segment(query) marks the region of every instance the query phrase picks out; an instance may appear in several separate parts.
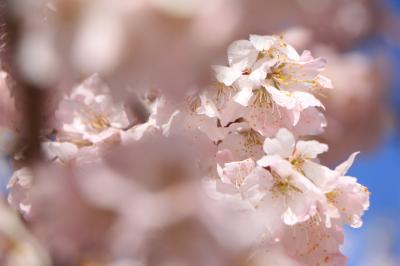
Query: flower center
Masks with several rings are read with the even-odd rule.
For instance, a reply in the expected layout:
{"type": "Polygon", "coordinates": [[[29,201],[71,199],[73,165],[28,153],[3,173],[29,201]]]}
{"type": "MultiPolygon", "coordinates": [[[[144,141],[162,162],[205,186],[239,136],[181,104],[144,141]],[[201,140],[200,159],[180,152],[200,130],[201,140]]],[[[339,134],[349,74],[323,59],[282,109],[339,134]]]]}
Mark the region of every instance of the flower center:
{"type": "Polygon", "coordinates": [[[187,106],[188,110],[192,113],[196,113],[197,109],[200,107],[201,103],[199,97],[195,96],[190,96],[188,97],[187,98],[187,106]]]}
{"type": "Polygon", "coordinates": [[[287,195],[292,192],[302,193],[303,191],[299,188],[292,184],[291,179],[292,179],[291,176],[289,176],[285,178],[280,177],[275,171],[271,171],[274,181],[274,185],[272,186],[271,191],[276,194],[280,194],[287,195]]]}
{"type": "Polygon", "coordinates": [[[303,165],[306,160],[306,159],[301,156],[295,156],[290,159],[290,163],[292,164],[293,168],[297,170],[301,170],[301,169],[303,165]]]}
{"type": "Polygon", "coordinates": [[[266,79],[271,81],[276,89],[281,89],[280,86],[281,84],[288,85],[291,79],[290,75],[284,73],[283,71],[284,67],[285,69],[286,63],[277,63],[277,64],[271,67],[271,71],[267,73],[266,78],[266,79]]]}
{"type": "Polygon", "coordinates": [[[262,145],[262,141],[258,133],[252,129],[250,129],[250,130],[242,132],[239,133],[245,138],[245,141],[244,146],[247,147],[251,147],[257,145],[262,145]]]}
{"type": "Polygon", "coordinates": [[[336,204],[337,202],[336,200],[338,196],[339,192],[335,190],[330,192],[329,192],[325,194],[326,197],[329,203],[336,204]]]}
{"type": "Polygon", "coordinates": [[[91,127],[97,130],[101,130],[110,127],[110,124],[108,120],[105,116],[100,116],[96,116],[93,120],[92,119],[89,123],[91,127]]]}
{"type": "Polygon", "coordinates": [[[272,107],[273,105],[273,101],[271,98],[271,97],[267,91],[263,88],[260,88],[253,91],[254,95],[254,99],[252,105],[258,107],[272,107]]]}

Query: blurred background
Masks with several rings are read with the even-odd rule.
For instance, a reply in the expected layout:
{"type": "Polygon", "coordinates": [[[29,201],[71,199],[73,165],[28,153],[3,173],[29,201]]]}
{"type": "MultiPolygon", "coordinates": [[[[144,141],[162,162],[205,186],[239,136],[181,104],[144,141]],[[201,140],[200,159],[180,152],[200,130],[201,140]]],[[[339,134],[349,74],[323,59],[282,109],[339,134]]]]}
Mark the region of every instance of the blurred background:
{"type": "Polygon", "coordinates": [[[363,152],[349,172],[372,191],[370,209],[365,215],[363,228],[356,230],[348,230],[344,251],[351,266],[389,266],[400,265],[400,227],[396,224],[400,216],[400,172],[398,163],[400,154],[400,0],[163,0],[112,1],[102,0],[39,0],[35,1],[15,0],[11,6],[1,1],[1,31],[0,37],[1,69],[10,76],[1,75],[1,82],[12,88],[9,92],[2,89],[0,102],[1,150],[0,173],[3,192],[11,174],[9,143],[20,137],[34,144],[39,130],[26,132],[24,128],[34,121],[43,126],[54,111],[59,91],[66,91],[93,73],[99,73],[107,82],[116,98],[131,97],[130,91],[141,93],[147,90],[161,91],[173,102],[181,102],[189,92],[201,90],[213,81],[210,65],[225,63],[227,46],[234,40],[247,38],[249,34],[282,34],[286,40],[299,50],[309,49],[317,56],[325,57],[328,61],[326,75],[332,79],[336,90],[320,96],[327,108],[328,129],[319,139],[330,145],[330,151],[322,160],[333,166],[344,160],[354,149],[363,152]],[[28,96],[39,99],[36,104],[43,107],[40,113],[32,113],[30,107],[18,108],[27,96],[20,87],[31,88],[36,92],[28,96]],[[10,107],[6,97],[13,95],[17,108],[10,107]],[[19,117],[10,122],[9,116],[19,117]]]}

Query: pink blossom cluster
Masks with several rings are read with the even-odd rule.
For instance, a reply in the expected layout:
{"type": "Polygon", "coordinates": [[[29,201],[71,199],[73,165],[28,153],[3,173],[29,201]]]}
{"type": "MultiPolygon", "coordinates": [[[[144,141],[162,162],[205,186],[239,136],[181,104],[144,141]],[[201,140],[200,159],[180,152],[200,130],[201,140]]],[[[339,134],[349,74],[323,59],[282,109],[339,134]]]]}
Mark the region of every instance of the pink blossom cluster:
{"type": "Polygon", "coordinates": [[[280,37],[251,35],[249,40],[241,40],[233,43],[228,49],[228,66],[215,66],[217,79],[220,83],[212,93],[208,91],[200,96],[201,101],[196,111],[205,120],[213,120],[217,122],[203,129],[218,145],[216,173],[209,178],[208,185],[216,199],[232,201],[240,205],[241,211],[255,213],[264,224],[261,240],[265,246],[283,246],[284,252],[296,261],[309,265],[344,265],[345,258],[338,249],[343,241],[342,225],[347,224],[353,227],[361,227],[361,216],[369,205],[369,191],[352,177],[346,175],[357,154],[353,153],[347,160],[333,170],[319,163],[318,156],[328,150],[328,146],[308,137],[322,132],[326,122],[321,111],[325,108],[315,95],[326,89],[333,89],[330,80],[320,74],[326,63],[322,58],[313,58],[308,50],[300,54],[280,37]]]}
{"type": "Polygon", "coordinates": [[[43,132],[42,148],[46,163],[42,165],[24,166],[23,149],[13,157],[17,165],[22,165],[13,175],[9,182],[9,203],[20,211],[34,233],[49,250],[50,255],[74,265],[85,265],[81,256],[82,249],[88,249],[88,266],[96,257],[96,265],[327,265],[345,265],[346,259],[339,249],[343,242],[343,226],[361,227],[363,213],[369,208],[369,193],[367,188],[358,183],[356,178],[346,175],[358,153],[354,153],[344,162],[333,170],[319,163],[318,156],[328,151],[328,146],[310,138],[323,132],[326,122],[323,112],[324,106],[317,96],[325,90],[334,90],[331,81],[321,74],[327,62],[321,58],[314,58],[308,50],[300,54],[281,37],[252,35],[249,39],[236,41],[228,47],[228,66],[215,66],[216,82],[198,95],[190,95],[183,106],[172,105],[162,96],[148,94],[138,97],[148,119],[141,123],[125,100],[112,97],[110,89],[96,73],[64,95],[51,123],[52,128],[43,132]],[[62,211],[68,211],[73,215],[63,218],[62,211]],[[108,254],[102,258],[90,254],[108,254]],[[117,264],[122,257],[125,263],[117,264]]]}

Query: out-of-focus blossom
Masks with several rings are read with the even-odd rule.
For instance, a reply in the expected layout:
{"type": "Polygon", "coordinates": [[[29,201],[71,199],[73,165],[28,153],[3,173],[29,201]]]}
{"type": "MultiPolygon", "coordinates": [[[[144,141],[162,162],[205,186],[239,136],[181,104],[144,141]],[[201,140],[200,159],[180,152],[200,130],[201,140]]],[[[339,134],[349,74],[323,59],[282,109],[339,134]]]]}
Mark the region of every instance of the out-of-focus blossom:
{"type": "Polygon", "coordinates": [[[324,55],[329,61],[329,66],[324,73],[332,78],[337,93],[327,92],[321,100],[327,108],[326,116],[329,125],[326,131],[321,137],[323,141],[333,145],[330,153],[325,156],[331,161],[337,161],[341,159],[352,150],[369,150],[375,147],[385,132],[390,128],[391,120],[390,110],[385,103],[385,98],[388,97],[388,80],[387,63],[381,60],[377,61],[359,52],[351,52],[344,54],[339,54],[329,49],[319,48],[318,54],[324,55]]]}
{"type": "Polygon", "coordinates": [[[0,228],[0,263],[5,266],[21,266],[25,265],[40,266],[50,266],[50,260],[47,253],[34,237],[30,234],[25,226],[16,213],[15,213],[2,202],[1,201],[0,208],[1,217],[0,228]]]}
{"type": "Polygon", "coordinates": [[[277,246],[268,250],[262,249],[259,250],[254,253],[251,258],[249,263],[250,265],[259,266],[271,265],[282,266],[297,266],[301,265],[289,256],[285,250],[281,246],[277,246]]]}
{"type": "Polygon", "coordinates": [[[29,196],[29,192],[32,186],[32,172],[28,167],[24,167],[14,172],[12,177],[11,177],[7,186],[7,189],[9,189],[8,201],[10,204],[12,206],[23,214],[28,214],[31,207],[31,201],[29,196]]]}
{"type": "MultiPolygon", "coordinates": [[[[97,259],[100,263],[107,254],[103,240],[107,234],[107,230],[113,220],[113,213],[114,212],[93,206],[85,201],[77,185],[77,179],[78,175],[71,169],[56,165],[37,165],[31,169],[34,182],[29,192],[31,203],[31,208],[29,212],[28,221],[30,228],[47,249],[55,262],[62,264],[78,265],[82,263],[88,263],[85,258],[92,254],[98,254],[97,259]],[[47,208],[40,208],[45,204],[47,208]]],[[[87,176],[81,175],[82,180],[87,176]]]]}
{"type": "Polygon", "coordinates": [[[21,72],[24,77],[25,78],[34,84],[38,86],[48,87],[56,83],[59,78],[61,65],[60,59],[55,49],[53,41],[49,40],[50,36],[46,36],[46,33],[36,32],[31,32],[24,35],[21,41],[18,53],[18,64],[21,72]]]}
{"type": "MultiPolygon", "coordinates": [[[[232,265],[245,257],[241,258],[241,253],[246,254],[246,249],[259,232],[254,229],[244,231],[238,230],[249,223],[251,217],[235,212],[232,204],[231,210],[225,206],[214,202],[204,194],[198,180],[190,178],[190,169],[181,169],[184,156],[177,151],[175,161],[168,165],[168,161],[160,161],[166,156],[160,156],[159,161],[152,161],[153,172],[148,172],[148,164],[143,161],[141,165],[118,165],[109,158],[110,167],[100,164],[82,165],[78,167],[50,166],[36,166],[33,171],[35,182],[29,192],[32,207],[27,218],[31,228],[58,263],[97,263],[108,265],[122,260],[150,265],[163,265],[168,262],[181,262],[185,265],[232,265]],[[56,196],[58,200],[48,205],[45,210],[40,207],[46,202],[50,202],[56,196]],[[65,213],[69,213],[68,218],[63,217],[65,213]]],[[[143,155],[144,147],[131,149],[124,151],[133,158],[143,155]]],[[[162,138],[156,143],[160,146],[162,138]]],[[[169,145],[166,139],[165,145],[169,145]]]]}

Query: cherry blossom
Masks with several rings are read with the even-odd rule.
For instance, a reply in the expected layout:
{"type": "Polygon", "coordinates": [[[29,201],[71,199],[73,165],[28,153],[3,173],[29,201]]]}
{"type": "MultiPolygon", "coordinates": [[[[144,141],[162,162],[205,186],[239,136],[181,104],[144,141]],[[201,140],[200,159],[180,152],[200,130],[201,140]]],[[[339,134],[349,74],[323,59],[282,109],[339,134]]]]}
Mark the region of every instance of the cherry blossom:
{"type": "Polygon", "coordinates": [[[350,225],[352,227],[357,228],[362,226],[362,220],[361,218],[364,213],[370,206],[369,197],[370,193],[366,187],[358,183],[356,178],[345,175],[352,164],[355,158],[358,153],[353,153],[347,160],[335,168],[335,171],[341,175],[336,180],[330,191],[325,194],[329,205],[335,208],[338,214],[334,215],[343,223],[350,225]]]}
{"type": "Polygon", "coordinates": [[[29,195],[29,192],[32,186],[33,181],[32,173],[31,169],[27,167],[24,167],[14,172],[8,183],[7,188],[10,192],[8,196],[8,200],[9,204],[26,216],[28,214],[31,208],[31,203],[29,195]]]}
{"type": "Polygon", "coordinates": [[[316,212],[317,202],[321,199],[323,195],[313,183],[298,172],[294,170],[291,164],[287,161],[276,156],[272,156],[258,161],[258,164],[268,169],[271,173],[271,177],[267,189],[267,193],[262,202],[260,208],[262,211],[267,212],[269,217],[279,217],[285,224],[292,225],[308,220],[316,212]]]}
{"type": "Polygon", "coordinates": [[[304,265],[324,265],[328,266],[345,265],[348,259],[340,252],[339,246],[344,242],[344,237],[342,229],[336,225],[329,228],[325,227],[324,223],[319,220],[318,216],[313,216],[305,222],[296,225],[286,230],[282,240],[282,244],[290,257],[303,264],[304,265]]]}
{"type": "Polygon", "coordinates": [[[331,88],[332,84],[328,79],[319,73],[323,70],[326,63],[322,58],[314,59],[309,51],[306,51],[300,56],[294,48],[283,41],[282,37],[274,36],[265,36],[251,35],[249,41],[245,40],[235,41],[228,49],[228,58],[229,66],[215,66],[217,80],[223,83],[227,86],[233,86],[237,92],[233,97],[236,102],[244,106],[248,106],[251,102],[261,104],[271,105],[276,104],[291,111],[293,115],[292,120],[293,125],[297,124],[300,118],[300,113],[304,110],[310,107],[323,107],[322,103],[309,92],[321,88],[331,88]]]}
{"type": "Polygon", "coordinates": [[[339,174],[320,164],[314,161],[318,155],[328,151],[328,146],[319,142],[314,140],[310,141],[303,141],[301,140],[295,143],[295,139],[292,133],[286,129],[282,128],[278,132],[275,139],[266,138],[263,148],[267,156],[263,158],[258,162],[262,165],[265,164],[264,160],[268,162],[268,157],[272,155],[276,155],[289,161],[292,165],[292,167],[303,174],[321,188],[329,186],[327,185],[333,182],[339,174]]]}
{"type": "Polygon", "coordinates": [[[362,226],[362,216],[369,207],[369,191],[347,173],[358,153],[354,153],[344,162],[332,170],[321,163],[320,156],[328,151],[328,145],[312,139],[314,135],[321,134],[326,125],[324,106],[317,97],[320,91],[327,89],[334,93],[330,80],[321,74],[326,64],[325,59],[313,57],[309,51],[299,53],[280,36],[250,35],[249,40],[234,41],[228,48],[228,66],[214,66],[216,84],[211,84],[199,93],[188,93],[183,103],[172,102],[169,97],[151,92],[142,95],[131,90],[132,98],[127,99],[115,98],[111,89],[98,74],[94,74],[64,94],[52,119],[40,136],[43,159],[39,162],[19,161],[7,187],[9,204],[20,213],[57,262],[68,264],[118,265],[125,262],[130,265],[241,265],[248,261],[252,265],[345,265],[346,259],[339,249],[344,240],[342,228],[346,225],[356,228],[362,226]],[[141,119],[133,115],[129,100],[134,98],[142,112],[141,119]]]}
{"type": "Polygon", "coordinates": [[[81,140],[91,143],[98,143],[119,133],[121,129],[126,129],[131,125],[124,103],[115,101],[111,96],[109,88],[99,79],[98,75],[94,75],[72,90],[72,92],[61,101],[57,113],[56,118],[62,121],[61,131],[67,134],[81,135],[81,140]]]}
{"type": "Polygon", "coordinates": [[[241,199],[246,200],[255,208],[259,203],[265,194],[264,188],[265,184],[264,180],[268,177],[269,173],[263,169],[256,167],[256,163],[253,159],[248,159],[243,161],[227,163],[223,165],[223,168],[219,167],[220,180],[216,181],[216,190],[221,193],[228,194],[234,197],[237,197],[241,199]]]}

